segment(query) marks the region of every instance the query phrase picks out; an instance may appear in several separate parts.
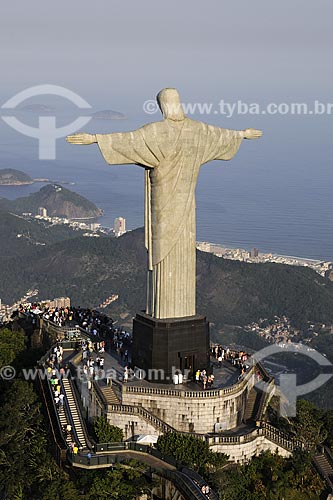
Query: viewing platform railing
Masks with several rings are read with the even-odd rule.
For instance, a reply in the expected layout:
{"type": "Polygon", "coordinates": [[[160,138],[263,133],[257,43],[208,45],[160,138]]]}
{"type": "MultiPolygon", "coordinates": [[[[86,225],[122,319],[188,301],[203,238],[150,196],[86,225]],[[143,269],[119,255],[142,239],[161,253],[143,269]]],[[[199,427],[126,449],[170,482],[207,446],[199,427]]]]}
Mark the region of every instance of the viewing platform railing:
{"type": "Polygon", "coordinates": [[[252,366],[244,375],[239,382],[228,387],[217,389],[208,389],[204,391],[196,391],[192,390],[188,391],[184,390],[141,386],[131,385],[123,385],[122,389],[123,393],[146,394],[182,398],[198,398],[202,399],[232,395],[242,391],[247,385],[251,378],[256,376],[257,366],[252,366]]]}
{"type": "MultiPolygon", "coordinates": [[[[127,393],[136,394],[146,394],[182,398],[197,398],[202,399],[233,395],[243,390],[247,385],[253,376],[253,384],[258,371],[265,382],[273,387],[274,383],[274,379],[269,375],[264,367],[260,362],[248,370],[237,383],[230,386],[219,389],[208,389],[204,391],[184,390],[165,388],[147,387],[136,385],[128,385],[122,384],[117,381],[112,381],[117,385],[117,389],[121,400],[123,394],[127,393]]],[[[75,344],[75,339],[71,341],[65,338],[76,329],[78,338],[88,340],[93,338],[99,340],[99,336],[93,336],[80,327],[63,326],[61,327],[49,320],[42,319],[47,331],[52,331],[61,342],[63,344],[69,342],[73,349],[78,348],[80,344],[75,344]]],[[[258,417],[260,418],[269,395],[267,393],[267,397],[261,399],[260,411],[258,411],[258,417]]]]}
{"type": "Polygon", "coordinates": [[[41,375],[38,371],[36,382],[37,380],[39,390],[44,402],[44,407],[47,418],[47,421],[49,425],[50,433],[52,437],[52,447],[54,456],[58,465],[65,461],[66,457],[66,453],[67,445],[66,441],[61,430],[60,422],[56,414],[55,409],[52,403],[52,397],[49,393],[48,383],[41,375]]]}
{"type": "Polygon", "coordinates": [[[292,452],[298,449],[304,449],[305,447],[303,442],[283,432],[266,422],[257,422],[257,427],[251,431],[247,433],[239,435],[226,435],[215,433],[209,434],[208,441],[211,446],[222,444],[232,444],[237,445],[254,441],[257,437],[262,436],[266,437],[270,441],[280,446],[284,449],[292,452]]]}
{"type": "Polygon", "coordinates": [[[171,481],[184,496],[187,499],[200,500],[209,498],[211,500],[218,500],[218,496],[211,490],[208,497],[201,492],[201,487],[207,484],[200,475],[187,468],[181,463],[171,457],[165,455],[156,449],[148,445],[139,444],[135,442],[123,442],[119,443],[102,443],[96,445],[98,454],[89,456],[87,455],[75,455],[69,451],[68,456],[69,461],[73,466],[98,467],[110,465],[111,466],[122,462],[126,456],[121,452],[128,452],[129,456],[131,452],[138,452],[149,455],[162,461],[174,468],[176,470],[154,467],[153,469],[161,476],[171,481]]]}
{"type": "Polygon", "coordinates": [[[109,404],[106,399],[97,382],[94,380],[93,385],[96,395],[99,399],[101,403],[107,411],[117,413],[124,413],[132,415],[138,415],[140,416],[149,423],[151,423],[155,429],[159,429],[162,433],[171,432],[177,432],[174,428],[170,426],[160,419],[144,408],[140,406],[133,405],[115,404],[109,404]]]}

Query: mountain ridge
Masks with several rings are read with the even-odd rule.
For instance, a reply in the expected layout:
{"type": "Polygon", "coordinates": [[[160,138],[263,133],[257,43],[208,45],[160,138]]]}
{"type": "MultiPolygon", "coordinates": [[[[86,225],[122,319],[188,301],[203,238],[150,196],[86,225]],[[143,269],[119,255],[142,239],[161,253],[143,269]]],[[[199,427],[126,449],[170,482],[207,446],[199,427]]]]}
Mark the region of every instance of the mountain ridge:
{"type": "MultiPolygon", "coordinates": [[[[0,297],[7,303],[14,301],[27,289],[32,287],[40,289],[40,299],[63,295],[70,296],[74,305],[95,308],[113,293],[120,297],[104,310],[113,317],[123,322],[130,322],[135,313],[145,308],[146,286],[146,254],[143,229],[137,229],[118,238],[107,237],[93,238],[76,237],[52,241],[36,248],[26,247],[12,257],[8,248],[2,255],[0,261],[0,297]],[[22,267],[22,261],[29,263],[22,267]]],[[[262,318],[286,315],[298,326],[304,325],[309,321],[327,323],[333,323],[333,283],[311,269],[271,263],[259,264],[251,264],[219,258],[211,254],[197,251],[197,312],[206,316],[216,329],[221,329],[225,325],[244,325],[262,318]]],[[[11,231],[7,228],[7,239],[11,231]]]]}
{"type": "Polygon", "coordinates": [[[5,198],[0,198],[0,210],[16,213],[16,214],[29,213],[37,214],[40,207],[46,208],[49,216],[54,217],[63,217],[71,219],[84,219],[95,218],[101,215],[102,211],[96,207],[96,205],[82,196],[59,185],[55,184],[47,184],[38,191],[30,194],[29,196],[18,198],[14,200],[9,200],[5,198]]]}

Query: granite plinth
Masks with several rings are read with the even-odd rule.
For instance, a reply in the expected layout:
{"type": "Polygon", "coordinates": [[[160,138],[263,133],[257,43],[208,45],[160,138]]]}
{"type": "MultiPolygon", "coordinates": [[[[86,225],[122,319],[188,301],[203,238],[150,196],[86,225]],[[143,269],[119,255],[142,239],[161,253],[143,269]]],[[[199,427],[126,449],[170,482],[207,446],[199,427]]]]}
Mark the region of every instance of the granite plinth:
{"type": "Polygon", "coordinates": [[[209,369],[209,324],[205,317],[199,315],[182,318],[166,319],[156,319],[144,313],[138,313],[133,321],[133,340],[132,365],[141,369],[145,372],[145,378],[152,382],[165,383],[170,384],[179,372],[188,380],[193,379],[196,370],[209,369]]]}

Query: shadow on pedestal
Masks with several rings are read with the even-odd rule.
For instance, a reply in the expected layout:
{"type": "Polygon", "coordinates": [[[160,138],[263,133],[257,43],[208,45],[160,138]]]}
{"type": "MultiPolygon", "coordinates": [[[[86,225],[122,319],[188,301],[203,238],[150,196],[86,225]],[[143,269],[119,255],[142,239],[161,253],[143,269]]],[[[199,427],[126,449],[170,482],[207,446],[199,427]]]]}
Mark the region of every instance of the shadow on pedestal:
{"type": "Polygon", "coordinates": [[[144,313],[138,313],[133,322],[133,339],[132,366],[145,370],[147,381],[163,383],[171,384],[176,370],[180,370],[184,376],[187,369],[187,379],[193,379],[196,370],[209,369],[209,324],[205,317],[198,315],[184,318],[166,319],[156,319],[144,313]]]}

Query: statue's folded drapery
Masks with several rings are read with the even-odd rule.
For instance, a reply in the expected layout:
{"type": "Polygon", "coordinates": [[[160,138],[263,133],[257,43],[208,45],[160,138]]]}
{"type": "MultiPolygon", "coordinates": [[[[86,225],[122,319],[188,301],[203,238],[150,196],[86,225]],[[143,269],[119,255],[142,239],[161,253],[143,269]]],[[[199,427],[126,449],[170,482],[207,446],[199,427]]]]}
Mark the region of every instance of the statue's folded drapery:
{"type": "Polygon", "coordinates": [[[162,121],[150,124],[132,132],[96,135],[98,144],[105,159],[109,164],[137,164],[145,167],[145,239],[148,252],[147,313],[156,318],[174,318],[196,315],[195,303],[195,189],[200,166],[212,160],[229,160],[234,156],[240,146],[243,136],[240,132],[212,126],[186,118],[179,120],[166,119],[162,121]]]}

